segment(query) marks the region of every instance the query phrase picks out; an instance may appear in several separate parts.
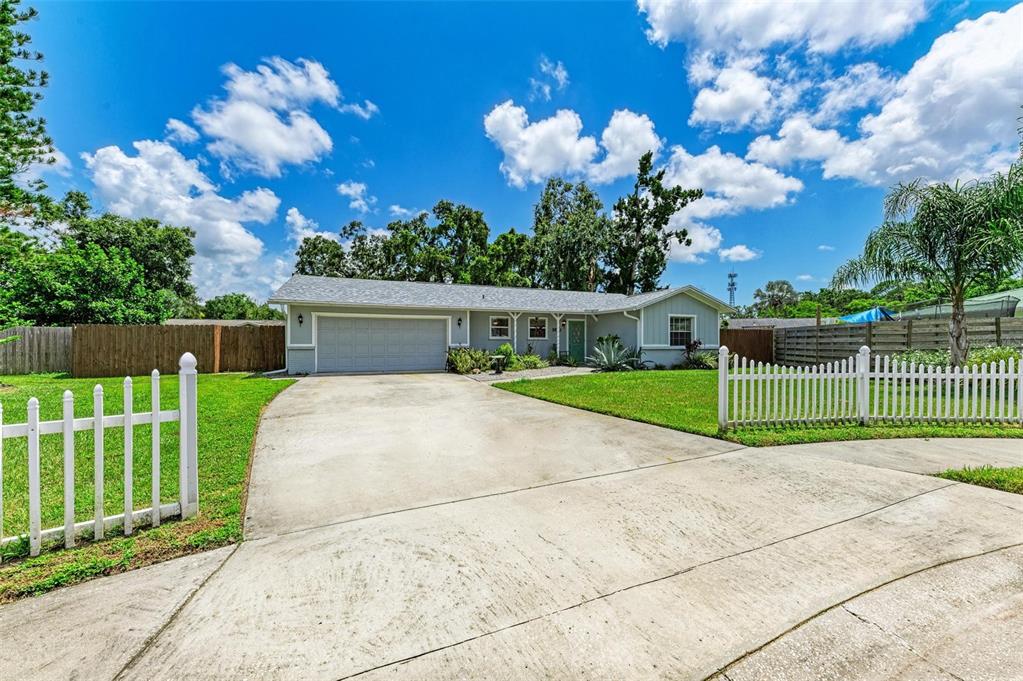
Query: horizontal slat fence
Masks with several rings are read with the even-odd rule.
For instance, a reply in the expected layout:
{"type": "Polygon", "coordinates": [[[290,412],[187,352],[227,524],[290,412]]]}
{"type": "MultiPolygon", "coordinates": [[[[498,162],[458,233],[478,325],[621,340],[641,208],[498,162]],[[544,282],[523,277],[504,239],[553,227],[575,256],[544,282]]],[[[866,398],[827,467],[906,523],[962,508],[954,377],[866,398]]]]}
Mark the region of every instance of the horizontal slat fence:
{"type": "Polygon", "coordinates": [[[966,368],[909,364],[876,354],[871,357],[871,348],[862,346],[854,356],[810,366],[787,366],[753,360],[735,354],[729,361],[729,349],[723,345],[719,351],[718,415],[720,428],[826,424],[915,423],[956,423],[1023,424],[1023,364],[1014,358],[966,368]]]}
{"type": "Polygon", "coordinates": [[[75,546],[77,538],[89,535],[96,540],[103,539],[107,531],[121,527],[125,536],[131,535],[137,525],[148,524],[157,527],[163,518],[177,516],[185,518],[194,516],[198,509],[197,404],[197,374],[195,357],[186,352],[179,360],[179,410],[160,410],[160,372],[154,369],[150,375],[151,410],[147,412],[132,412],[134,384],[130,376],[123,381],[124,413],[115,415],[104,414],[104,389],[98,384],[93,391],[93,416],[81,418],[74,417],[74,397],[70,390],[64,392],[62,420],[39,421],[40,405],[37,397],[30,398],[27,405],[27,423],[5,424],[0,403],[0,546],[21,540],[17,535],[5,536],[3,505],[4,442],[19,438],[27,439],[28,542],[30,556],[38,556],[44,544],[61,539],[66,549],[75,546]],[[63,527],[42,528],[40,436],[60,434],[63,438],[63,527]],[[106,516],[104,509],[104,430],[120,427],[124,431],[123,513],[106,516]],[[94,510],[92,519],[76,523],[75,508],[75,433],[92,430],[94,470],[94,510]],[[179,498],[175,503],[161,504],[160,485],[160,423],[180,421],[179,498]],[[134,428],[151,423],[152,440],[150,453],[152,477],[150,507],[136,510],[133,495],[134,457],[134,428]]]}
{"type": "Polygon", "coordinates": [[[229,327],[209,324],[205,325],[150,325],[128,326],[102,325],[78,325],[73,328],[71,373],[77,377],[97,377],[144,374],[152,367],[165,372],[173,369],[179,356],[184,352],[191,352],[197,357],[200,371],[211,373],[226,371],[266,371],[284,368],[284,326],[255,326],[229,327]]]}
{"type": "Polygon", "coordinates": [[[751,359],[764,362],[774,362],[773,330],[768,328],[730,329],[720,329],[720,335],[719,344],[728,346],[732,352],[751,359]]]}
{"type": "Polygon", "coordinates": [[[6,343],[0,343],[0,375],[66,372],[71,369],[72,327],[13,327],[0,332],[0,338],[18,336],[18,340],[6,343]]]}
{"type": "MultiPolygon", "coordinates": [[[[929,350],[948,349],[949,341],[947,320],[908,320],[850,324],[843,324],[774,329],[774,361],[787,365],[803,365],[839,361],[856,354],[860,346],[869,346],[876,355],[896,354],[909,350],[929,350]]],[[[967,319],[967,333],[972,347],[1001,345],[1023,347],[1023,318],[1000,317],[967,319]]]]}

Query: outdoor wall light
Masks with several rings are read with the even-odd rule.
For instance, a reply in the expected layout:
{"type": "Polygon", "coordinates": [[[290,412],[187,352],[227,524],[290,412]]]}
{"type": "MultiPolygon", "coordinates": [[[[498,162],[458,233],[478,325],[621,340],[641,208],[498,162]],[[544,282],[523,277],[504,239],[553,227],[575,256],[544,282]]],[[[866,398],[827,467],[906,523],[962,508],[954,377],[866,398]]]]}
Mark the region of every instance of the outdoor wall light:
{"type": "Polygon", "coordinates": [[[462,325],[462,319],[460,316],[457,320],[457,326],[460,328],[462,325]]]}
{"type": "Polygon", "coordinates": [[[299,326],[302,326],[304,319],[302,313],[298,314],[297,319],[299,326]]]}
{"type": "Polygon", "coordinates": [[[561,327],[562,329],[566,328],[566,322],[567,321],[563,320],[561,322],[561,327]]]}

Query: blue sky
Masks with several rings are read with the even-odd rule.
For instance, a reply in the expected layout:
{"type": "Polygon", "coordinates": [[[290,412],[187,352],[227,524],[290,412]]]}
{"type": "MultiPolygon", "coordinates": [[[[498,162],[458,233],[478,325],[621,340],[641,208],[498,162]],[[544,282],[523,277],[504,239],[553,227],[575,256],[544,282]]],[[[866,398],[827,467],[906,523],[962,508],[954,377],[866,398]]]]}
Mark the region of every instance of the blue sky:
{"type": "Polygon", "coordinates": [[[739,303],[768,279],[787,278],[800,288],[818,288],[876,224],[885,187],[900,180],[966,178],[1004,168],[1017,150],[1016,119],[1023,96],[1023,6],[1007,2],[939,3],[911,0],[789,4],[643,0],[639,3],[373,3],[37,3],[41,16],[30,28],[52,80],[40,109],[62,157],[46,175],[53,194],[84,188],[99,207],[130,216],[147,215],[198,229],[195,278],[203,296],[241,289],[262,298],[289,274],[297,237],[317,231],[332,232],[352,218],[380,228],[400,212],[427,209],[442,197],[483,209],[493,235],[510,227],[527,229],[544,179],[552,175],[589,180],[608,206],[630,187],[636,156],[651,146],[673,181],[703,188],[708,197],[675,217],[675,224],[691,229],[694,247],[674,249],[663,284],[692,283],[724,298],[727,271],[739,272],[739,303]]]}

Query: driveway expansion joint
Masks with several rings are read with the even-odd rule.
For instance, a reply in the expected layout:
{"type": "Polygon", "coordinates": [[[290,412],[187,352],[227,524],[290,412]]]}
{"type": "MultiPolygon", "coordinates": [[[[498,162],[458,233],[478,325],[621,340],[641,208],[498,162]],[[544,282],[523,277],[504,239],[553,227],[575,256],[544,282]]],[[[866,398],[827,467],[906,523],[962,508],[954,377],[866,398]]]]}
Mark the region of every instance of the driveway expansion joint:
{"type": "MultiPolygon", "coordinates": [[[[867,594],[877,591],[902,580],[941,567],[1017,548],[1023,547],[1023,542],[1017,542],[973,554],[947,559],[891,579],[866,589],[805,618],[776,636],[756,647],[745,652],[702,680],[709,681],[717,674],[723,674],[728,670],[745,659],[759,652],[816,619],[838,607],[844,607],[850,602],[867,594]]],[[[959,678],[946,671],[953,678],[959,678]]]]}
{"type": "Polygon", "coordinates": [[[236,554],[241,542],[237,542],[233,546],[231,551],[220,564],[205,577],[171,613],[164,623],[144,641],[140,647],[117,673],[113,676],[111,681],[117,681],[130,671],[177,618],[184,609],[207,584],[214,578],[232,557],[236,554]]]}
{"type": "Polygon", "coordinates": [[[878,630],[886,637],[894,640],[920,660],[955,680],[956,681],[966,681],[963,678],[937,664],[915,649],[912,645],[896,632],[889,631],[878,623],[871,620],[865,616],[858,613],[850,609],[848,601],[838,606],[843,610],[861,622],[878,630]]]}
{"type": "Polygon", "coordinates": [[[587,475],[574,478],[543,483],[507,490],[425,504],[329,522],[314,526],[304,527],[263,535],[247,537],[245,541],[260,541],[274,537],[282,537],[384,517],[405,513],[491,498],[516,494],[577,482],[638,472],[673,465],[677,465],[735,453],[747,449],[746,445],[739,445],[732,449],[681,459],[641,465],[630,468],[587,475]]]}
{"type": "MultiPolygon", "coordinates": [[[[868,516],[928,494],[959,484],[954,481],[946,484],[896,500],[873,509],[833,522],[756,546],[689,566],[671,573],[625,586],[606,593],[582,600],[576,603],[441,646],[399,659],[387,662],[340,677],[335,681],[344,681],[389,667],[406,664],[419,658],[450,649],[582,607],[588,604],[606,599],[619,594],[677,577],[707,566],[766,549],[779,544],[796,539],[868,516]]],[[[722,674],[739,661],[763,648],[818,616],[863,594],[927,569],[964,559],[958,558],[924,568],[893,579],[830,606],[807,618],[770,640],[721,667],[702,681],[707,681],[717,674],[722,674]]],[[[968,557],[974,557],[1023,545],[1022,543],[998,548],[968,557]]]]}

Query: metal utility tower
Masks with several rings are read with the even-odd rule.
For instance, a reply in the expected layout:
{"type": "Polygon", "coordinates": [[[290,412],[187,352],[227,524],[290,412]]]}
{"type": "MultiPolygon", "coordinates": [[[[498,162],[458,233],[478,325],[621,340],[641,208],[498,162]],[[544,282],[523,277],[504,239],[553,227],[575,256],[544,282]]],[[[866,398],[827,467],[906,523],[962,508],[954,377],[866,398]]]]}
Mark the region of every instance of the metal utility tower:
{"type": "Polygon", "coordinates": [[[733,307],[735,306],[735,295],[737,288],[736,280],[737,278],[737,273],[733,271],[728,274],[728,284],[727,288],[729,295],[729,305],[733,307]]]}

